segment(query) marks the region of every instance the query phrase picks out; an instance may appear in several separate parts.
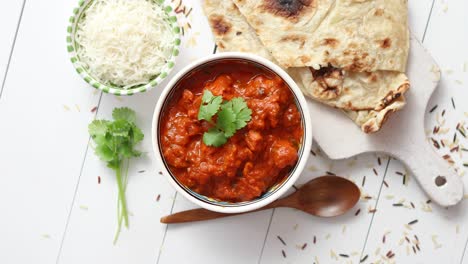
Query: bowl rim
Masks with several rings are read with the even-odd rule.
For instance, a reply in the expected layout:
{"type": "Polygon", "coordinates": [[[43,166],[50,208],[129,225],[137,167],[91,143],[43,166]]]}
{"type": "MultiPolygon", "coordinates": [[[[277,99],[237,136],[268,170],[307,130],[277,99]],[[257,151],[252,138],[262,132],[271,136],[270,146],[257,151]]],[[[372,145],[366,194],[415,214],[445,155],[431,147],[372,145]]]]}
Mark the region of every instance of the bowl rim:
{"type": "Polygon", "coordinates": [[[176,63],[176,59],[180,53],[181,37],[181,30],[178,24],[176,13],[170,5],[165,4],[164,0],[150,0],[161,5],[165,13],[167,14],[174,37],[171,54],[158,76],[147,83],[136,86],[129,89],[121,89],[103,84],[88,73],[86,69],[80,64],[80,60],[76,51],[76,43],[75,41],[76,27],[84,11],[93,0],[78,0],[78,6],[73,9],[73,13],[69,19],[69,23],[67,27],[67,34],[66,38],[67,48],[67,52],[72,63],[76,71],[82,78],[85,81],[94,88],[103,91],[103,92],[120,96],[127,95],[131,95],[148,91],[159,85],[170,73],[173,70],[176,63]]]}
{"type": "Polygon", "coordinates": [[[153,115],[151,135],[153,151],[157,161],[165,177],[177,191],[190,201],[201,207],[212,211],[224,213],[241,213],[255,210],[267,205],[281,197],[286,191],[292,187],[303,171],[310,155],[310,150],[312,146],[312,124],[309,110],[307,102],[303,94],[298,86],[292,78],[281,68],[272,62],[260,56],[248,53],[238,52],[223,52],[225,53],[214,54],[204,57],[193,62],[186,66],[175,75],[169,82],[163,90],[161,95],[158,99],[153,115]],[[178,82],[187,74],[199,66],[208,63],[224,59],[237,59],[249,61],[260,64],[278,75],[286,82],[294,94],[302,112],[303,121],[304,125],[303,146],[302,154],[293,172],[285,179],[283,184],[276,189],[276,191],[269,196],[257,201],[253,201],[247,204],[236,205],[235,203],[229,206],[215,205],[196,198],[191,194],[180,186],[171,175],[164,161],[160,148],[158,133],[159,121],[162,109],[168,97],[178,82]]]}

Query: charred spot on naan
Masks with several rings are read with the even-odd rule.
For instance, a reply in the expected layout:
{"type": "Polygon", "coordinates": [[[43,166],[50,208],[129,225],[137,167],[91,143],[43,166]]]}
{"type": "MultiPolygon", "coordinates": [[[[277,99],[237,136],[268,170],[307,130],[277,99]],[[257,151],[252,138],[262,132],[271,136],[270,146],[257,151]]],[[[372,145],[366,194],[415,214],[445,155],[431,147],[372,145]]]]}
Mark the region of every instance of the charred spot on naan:
{"type": "Polygon", "coordinates": [[[275,15],[285,18],[294,20],[294,21],[298,19],[299,15],[307,10],[308,8],[313,7],[316,0],[263,0],[262,8],[266,11],[275,15]]]}
{"type": "Polygon", "coordinates": [[[376,8],[374,15],[377,16],[382,16],[384,14],[384,10],[380,8],[378,8],[377,10],[376,8]]]}
{"type": "Polygon", "coordinates": [[[228,34],[231,30],[232,28],[232,24],[225,20],[223,16],[219,15],[213,15],[209,17],[209,21],[212,27],[215,34],[215,35],[219,36],[223,36],[228,34]]]}
{"type": "Polygon", "coordinates": [[[330,46],[334,48],[338,45],[339,41],[337,39],[331,38],[325,38],[324,40],[323,38],[322,45],[329,46],[330,46]]]}
{"type": "Polygon", "coordinates": [[[332,66],[325,66],[327,67],[322,67],[318,70],[313,69],[315,68],[309,67],[309,69],[313,77],[313,81],[317,83],[319,89],[313,90],[314,95],[322,99],[328,100],[336,98],[341,94],[343,88],[344,78],[344,74],[343,70],[336,68],[332,66]]]}
{"type": "Polygon", "coordinates": [[[384,109],[402,97],[403,94],[407,92],[410,87],[410,85],[408,81],[399,86],[396,91],[389,91],[385,97],[381,100],[379,104],[375,109],[376,111],[380,111],[384,109]]]}
{"type": "Polygon", "coordinates": [[[292,35],[287,35],[281,38],[280,41],[281,42],[295,42],[299,44],[300,45],[299,48],[303,48],[305,44],[306,40],[306,36],[298,34],[290,34],[292,35]]]}
{"type": "Polygon", "coordinates": [[[386,38],[377,42],[379,43],[379,44],[382,49],[386,49],[390,48],[392,44],[392,40],[390,38],[386,38]]]}

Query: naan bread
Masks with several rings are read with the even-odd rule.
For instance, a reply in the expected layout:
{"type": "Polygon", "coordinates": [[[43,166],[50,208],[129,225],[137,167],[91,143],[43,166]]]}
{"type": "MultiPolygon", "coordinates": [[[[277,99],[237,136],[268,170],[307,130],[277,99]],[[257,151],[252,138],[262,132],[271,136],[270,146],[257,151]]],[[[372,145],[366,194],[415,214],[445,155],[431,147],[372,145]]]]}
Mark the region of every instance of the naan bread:
{"type": "MultiPolygon", "coordinates": [[[[231,0],[204,0],[204,10],[215,38],[219,51],[239,51],[257,54],[277,63],[271,54],[264,46],[253,30],[231,0]]],[[[378,107],[363,108],[367,110],[359,111],[347,110],[347,107],[338,107],[344,104],[336,99],[338,97],[316,95],[316,90],[323,90],[323,88],[318,80],[314,77],[310,68],[306,67],[300,68],[291,68],[287,70],[304,93],[304,94],[321,102],[343,109],[346,114],[367,133],[377,132],[391,113],[400,109],[405,105],[404,96],[397,97],[395,102],[388,100],[385,108],[379,111],[371,110],[378,107]]],[[[354,94],[361,96],[359,98],[355,98],[344,92],[346,98],[359,101],[366,98],[377,97],[373,94],[382,91],[381,87],[390,87],[387,85],[399,87],[399,83],[408,83],[405,75],[392,72],[378,72],[373,74],[361,73],[347,73],[343,75],[345,87],[349,83],[352,88],[359,92],[354,94]],[[373,78],[374,74],[378,77],[373,78]]],[[[385,96],[374,105],[378,106],[385,96]]]]}
{"type": "Polygon", "coordinates": [[[405,72],[409,49],[409,34],[407,18],[407,0],[233,0],[249,23],[254,29],[262,42],[280,64],[286,68],[308,66],[317,69],[321,67],[331,66],[349,71],[360,72],[374,72],[378,70],[405,72]]]}
{"type": "Polygon", "coordinates": [[[380,111],[391,105],[395,100],[399,98],[409,89],[410,85],[408,79],[405,74],[392,71],[362,72],[350,72],[331,67],[327,67],[316,70],[306,67],[290,68],[289,73],[299,77],[295,80],[303,84],[303,90],[304,94],[323,103],[337,108],[349,110],[371,110],[380,111]]]}

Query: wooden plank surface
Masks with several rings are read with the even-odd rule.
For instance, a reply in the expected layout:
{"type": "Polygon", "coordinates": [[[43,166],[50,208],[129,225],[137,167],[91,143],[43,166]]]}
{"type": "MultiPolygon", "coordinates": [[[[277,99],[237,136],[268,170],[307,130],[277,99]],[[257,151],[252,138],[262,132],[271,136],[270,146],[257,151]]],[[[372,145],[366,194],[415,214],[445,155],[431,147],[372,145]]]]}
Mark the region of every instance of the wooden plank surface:
{"type": "MultiPolygon", "coordinates": [[[[390,251],[395,252],[395,257],[382,261],[402,263],[468,263],[463,257],[468,236],[466,202],[447,210],[428,203],[425,195],[410,175],[403,181],[405,170],[400,163],[383,155],[369,154],[343,161],[330,161],[315,147],[306,169],[298,182],[298,186],[310,179],[330,172],[349,178],[362,187],[363,196],[356,208],[343,217],[326,220],[312,217],[294,210],[282,209],[188,225],[167,226],[159,223],[159,218],[166,214],[195,207],[174,191],[159,172],[151,152],[150,121],[159,91],[154,90],[146,94],[120,98],[96,92],[87,86],[74,71],[67,57],[64,40],[66,24],[76,0],[42,2],[27,0],[3,93],[0,99],[0,119],[5,128],[0,139],[0,161],[0,172],[5,179],[0,188],[0,209],[5,216],[0,221],[0,262],[6,263],[213,263],[358,263],[367,255],[366,263],[375,263],[390,251]],[[131,213],[129,230],[123,230],[117,245],[112,244],[116,226],[116,209],[117,191],[113,174],[95,156],[88,142],[87,125],[93,118],[109,118],[113,107],[128,106],[136,110],[146,137],[141,147],[148,154],[130,166],[127,196],[131,213]],[[95,112],[90,111],[96,106],[100,108],[95,112]]],[[[457,123],[467,119],[468,77],[468,35],[458,30],[468,4],[463,1],[409,0],[411,28],[444,69],[442,82],[430,105],[439,107],[432,113],[428,113],[427,128],[432,132],[434,125],[450,131],[431,136],[438,140],[453,137],[457,123]],[[451,96],[457,106],[453,110],[451,96]]],[[[200,8],[200,1],[186,1],[187,8],[194,7],[189,19],[192,29],[185,27],[184,48],[177,63],[175,71],[196,58],[212,53],[213,42],[200,8]]],[[[0,74],[8,59],[23,2],[16,0],[0,4],[0,32],[6,41],[0,42],[0,74]]],[[[468,160],[461,151],[454,153],[443,147],[440,155],[451,154],[458,168],[468,160]]],[[[467,141],[459,133],[457,141],[468,147],[467,141]]]]}
{"type": "Polygon", "coordinates": [[[0,221],[1,246],[0,255],[0,263],[53,263],[56,259],[61,242],[76,185],[87,146],[88,138],[86,127],[95,115],[89,110],[98,103],[99,94],[94,94],[78,76],[68,60],[65,45],[66,24],[76,1],[51,0],[46,2],[40,1],[27,1],[25,6],[13,56],[0,103],[0,120],[2,120],[2,133],[0,139],[0,171],[4,182],[0,186],[0,210],[3,216],[0,221]]]}

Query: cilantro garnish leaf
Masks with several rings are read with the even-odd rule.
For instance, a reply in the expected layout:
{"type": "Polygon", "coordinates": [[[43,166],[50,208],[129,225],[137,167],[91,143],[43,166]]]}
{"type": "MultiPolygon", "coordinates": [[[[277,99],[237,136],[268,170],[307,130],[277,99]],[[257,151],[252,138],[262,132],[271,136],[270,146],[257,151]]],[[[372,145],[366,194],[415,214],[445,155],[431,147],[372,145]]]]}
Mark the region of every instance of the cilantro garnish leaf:
{"type": "Polygon", "coordinates": [[[107,127],[109,123],[109,121],[105,120],[94,120],[93,122],[89,124],[88,129],[89,133],[92,137],[99,136],[103,136],[105,135],[107,131],[107,127]]]}
{"type": "Polygon", "coordinates": [[[213,123],[212,119],[217,113],[217,117],[215,127],[204,133],[203,141],[206,145],[218,147],[226,143],[228,139],[234,135],[236,131],[245,127],[250,120],[252,112],[243,98],[233,98],[232,100],[223,102],[222,97],[220,96],[214,96],[210,91],[205,90],[202,97],[202,103],[199,110],[198,119],[207,121],[213,123]]]}
{"type": "Polygon", "coordinates": [[[106,162],[107,166],[115,171],[118,188],[118,226],[115,238],[114,243],[117,241],[123,221],[128,229],[128,213],[126,204],[125,193],[127,181],[128,165],[131,158],[140,156],[141,152],[135,149],[135,145],[143,140],[144,136],[142,132],[136,125],[136,113],[128,107],[114,109],[112,114],[114,121],[102,120],[95,120],[88,125],[88,130],[95,144],[95,153],[102,161],[106,162]]]}
{"type": "Polygon", "coordinates": [[[115,108],[112,113],[112,116],[114,120],[124,120],[131,123],[135,123],[136,121],[136,114],[132,109],[125,107],[121,107],[123,108],[115,108]]]}
{"type": "Polygon", "coordinates": [[[236,127],[238,130],[241,129],[246,126],[249,121],[251,120],[251,116],[252,112],[243,98],[234,98],[230,101],[232,102],[233,112],[235,113],[236,117],[236,127]]]}
{"type": "Polygon", "coordinates": [[[224,103],[221,107],[221,109],[218,113],[217,124],[216,123],[217,128],[218,128],[224,131],[224,135],[229,138],[233,136],[237,129],[236,128],[236,115],[233,110],[232,106],[232,102],[228,102],[224,103]]]}
{"type": "Polygon", "coordinates": [[[204,133],[203,138],[203,142],[208,146],[220,147],[221,146],[226,143],[228,138],[225,136],[224,132],[223,132],[216,128],[211,128],[209,131],[204,133]]]}
{"type": "Polygon", "coordinates": [[[198,120],[202,120],[211,121],[212,117],[217,113],[220,107],[223,100],[224,99],[220,96],[214,96],[210,91],[206,90],[205,91],[202,97],[202,103],[199,110],[198,116],[198,120]]]}

